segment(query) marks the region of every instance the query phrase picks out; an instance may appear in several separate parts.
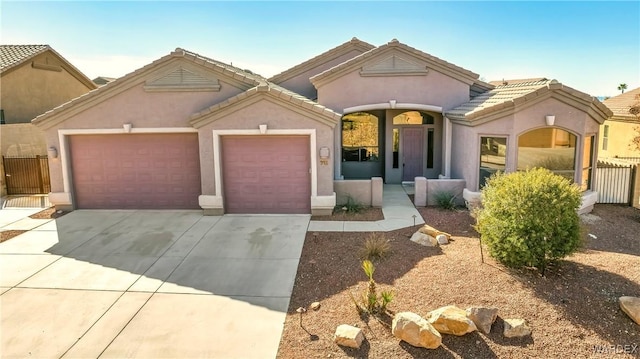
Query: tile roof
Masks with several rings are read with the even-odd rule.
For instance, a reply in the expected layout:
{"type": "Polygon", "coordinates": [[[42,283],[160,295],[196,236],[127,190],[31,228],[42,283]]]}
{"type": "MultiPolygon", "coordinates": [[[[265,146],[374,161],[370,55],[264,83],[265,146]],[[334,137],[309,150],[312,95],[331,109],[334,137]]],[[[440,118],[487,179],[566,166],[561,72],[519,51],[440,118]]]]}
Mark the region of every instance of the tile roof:
{"type": "Polygon", "coordinates": [[[638,120],[638,118],[629,112],[630,109],[633,105],[640,104],[640,87],[631,90],[616,96],[610,98],[603,101],[604,105],[608,107],[613,113],[613,119],[619,119],[638,120]]]}
{"type": "Polygon", "coordinates": [[[0,72],[3,72],[18,65],[43,52],[52,49],[47,45],[0,45],[0,72]]]}
{"type": "Polygon", "coordinates": [[[507,83],[497,86],[493,89],[479,95],[475,97],[468,102],[446,112],[446,116],[452,120],[472,122],[502,109],[512,108],[517,104],[523,103],[541,96],[550,91],[558,90],[562,90],[574,98],[579,99],[584,103],[587,103],[596,109],[598,114],[603,121],[610,115],[610,111],[594,97],[563,85],[557,81],[544,78],[534,78],[530,79],[512,80],[503,81],[507,83]]]}
{"type": "Polygon", "coordinates": [[[400,42],[396,39],[393,39],[389,42],[366,52],[312,77],[311,80],[313,84],[320,82],[324,79],[332,77],[333,73],[334,75],[359,64],[390,48],[396,48],[401,49],[418,57],[424,59],[430,63],[430,66],[442,71],[448,71],[452,74],[465,79],[470,85],[479,78],[479,75],[473,72],[412,47],[400,42]]]}
{"type": "MultiPolygon", "coordinates": [[[[447,117],[454,119],[472,118],[474,115],[491,108],[495,108],[507,104],[516,99],[543,88],[552,83],[558,83],[554,80],[549,80],[545,78],[531,79],[531,81],[522,81],[514,83],[509,83],[505,85],[500,85],[491,90],[477,96],[470,101],[447,112],[447,117]]],[[[490,84],[494,84],[498,81],[494,81],[490,84]]]]}
{"type": "Polygon", "coordinates": [[[336,47],[322,53],[306,61],[269,78],[269,81],[279,83],[287,80],[301,73],[318,64],[325,63],[356,49],[362,52],[368,51],[376,47],[355,37],[354,37],[349,41],[344,43],[336,47]]]}
{"type": "Polygon", "coordinates": [[[506,85],[511,84],[509,85],[514,85],[524,83],[529,83],[547,80],[544,78],[528,78],[526,79],[518,79],[498,80],[490,81],[489,84],[496,86],[506,85]]]}

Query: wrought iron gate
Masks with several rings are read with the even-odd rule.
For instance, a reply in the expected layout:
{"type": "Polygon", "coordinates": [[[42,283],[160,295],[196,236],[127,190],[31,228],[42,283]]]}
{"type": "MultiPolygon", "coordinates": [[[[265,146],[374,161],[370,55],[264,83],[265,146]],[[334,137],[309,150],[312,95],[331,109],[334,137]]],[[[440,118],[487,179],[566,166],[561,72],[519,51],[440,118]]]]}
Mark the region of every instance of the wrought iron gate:
{"type": "Polygon", "coordinates": [[[48,160],[47,156],[21,157],[3,157],[3,161],[6,185],[8,195],[29,194],[45,194],[51,191],[49,172],[48,160]]]}

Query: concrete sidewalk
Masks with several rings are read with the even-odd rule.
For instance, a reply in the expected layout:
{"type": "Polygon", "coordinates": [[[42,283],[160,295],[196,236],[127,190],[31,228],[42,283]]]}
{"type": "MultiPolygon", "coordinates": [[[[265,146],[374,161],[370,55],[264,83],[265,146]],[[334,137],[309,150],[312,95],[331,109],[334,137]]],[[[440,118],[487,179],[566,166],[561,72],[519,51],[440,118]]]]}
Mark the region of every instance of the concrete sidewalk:
{"type": "Polygon", "coordinates": [[[426,223],[409,198],[407,194],[412,194],[413,188],[412,186],[395,185],[385,184],[383,188],[383,201],[382,210],[385,220],[373,221],[310,221],[309,232],[385,232],[404,228],[426,223]]]}

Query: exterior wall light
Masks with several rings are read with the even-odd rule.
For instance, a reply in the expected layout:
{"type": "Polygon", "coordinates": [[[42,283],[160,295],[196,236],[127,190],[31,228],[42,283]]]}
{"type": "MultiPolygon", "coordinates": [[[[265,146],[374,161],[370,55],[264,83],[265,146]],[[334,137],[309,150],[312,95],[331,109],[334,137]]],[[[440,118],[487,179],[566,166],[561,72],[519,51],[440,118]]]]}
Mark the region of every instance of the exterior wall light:
{"type": "Polygon", "coordinates": [[[132,124],[130,123],[127,123],[123,124],[123,126],[124,132],[129,133],[131,132],[132,124]]]}
{"type": "Polygon", "coordinates": [[[58,152],[56,148],[52,146],[48,148],[47,153],[49,158],[53,158],[54,159],[58,157],[58,152]]]}
{"type": "Polygon", "coordinates": [[[267,130],[267,124],[261,124],[260,126],[259,124],[259,129],[261,134],[265,134],[267,130]]]}

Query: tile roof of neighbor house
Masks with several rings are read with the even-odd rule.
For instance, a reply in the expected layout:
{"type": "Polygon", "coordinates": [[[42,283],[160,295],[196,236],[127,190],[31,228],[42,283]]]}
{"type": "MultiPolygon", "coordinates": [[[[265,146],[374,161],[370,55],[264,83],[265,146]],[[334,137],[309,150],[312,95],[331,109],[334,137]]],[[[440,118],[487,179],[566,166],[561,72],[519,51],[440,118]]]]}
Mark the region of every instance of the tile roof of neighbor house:
{"type": "Polygon", "coordinates": [[[68,72],[91,90],[97,88],[97,85],[78,69],[48,45],[0,45],[0,73],[4,73],[15,68],[16,68],[29,60],[42,53],[49,51],[63,63],[66,71],[68,72]]]}
{"type": "Polygon", "coordinates": [[[412,47],[400,42],[396,39],[393,39],[386,44],[379,46],[329,69],[319,74],[312,77],[311,81],[315,84],[340,73],[348,70],[361,64],[367,60],[389,49],[395,48],[403,50],[429,62],[431,66],[441,71],[449,72],[450,75],[457,75],[458,79],[463,79],[470,84],[473,84],[480,76],[473,72],[412,47]]]}
{"type": "Polygon", "coordinates": [[[470,123],[501,110],[512,108],[516,105],[536,98],[550,91],[557,90],[563,90],[587,103],[595,106],[601,118],[603,119],[611,115],[610,110],[594,97],[571,88],[564,85],[555,80],[551,80],[544,78],[533,78],[529,79],[507,80],[490,82],[491,84],[502,83],[493,89],[477,96],[466,103],[446,112],[446,116],[452,120],[465,121],[470,123]]]}
{"type": "Polygon", "coordinates": [[[248,91],[242,93],[207,109],[200,113],[200,117],[239,100],[247,96],[249,91],[265,91],[265,86],[273,93],[295,104],[312,109],[317,112],[322,113],[332,118],[340,115],[303,96],[272,83],[262,76],[198,54],[181,48],[176,48],[173,52],[158,59],[147,65],[111,82],[42,114],[31,121],[37,125],[41,125],[51,119],[63,113],[71,112],[76,107],[89,106],[93,100],[99,100],[100,96],[105,96],[119,87],[128,84],[135,85],[138,78],[158,65],[177,57],[186,59],[232,78],[245,84],[248,91]]]}
{"type": "Polygon", "coordinates": [[[318,55],[308,60],[269,78],[269,81],[279,83],[285,81],[306,71],[316,66],[332,60],[344,55],[352,51],[357,50],[363,53],[376,47],[355,37],[354,36],[351,40],[318,55]]]}
{"type": "Polygon", "coordinates": [[[640,87],[626,92],[603,101],[604,105],[608,107],[613,113],[612,120],[632,121],[636,121],[640,122],[640,118],[629,112],[630,108],[635,105],[640,105],[640,87]]]}
{"type": "Polygon", "coordinates": [[[3,72],[22,63],[35,56],[52,48],[47,45],[0,45],[0,72],[3,72]]]}

